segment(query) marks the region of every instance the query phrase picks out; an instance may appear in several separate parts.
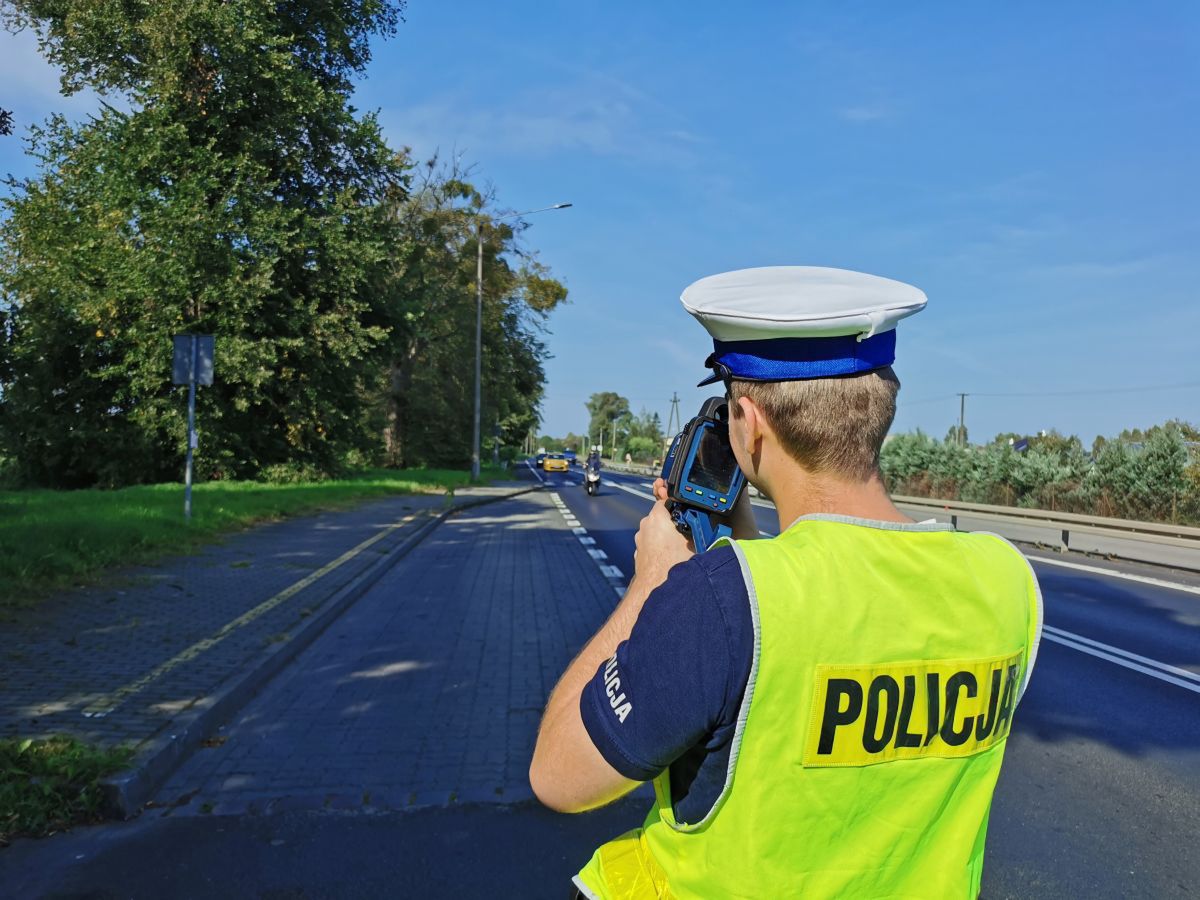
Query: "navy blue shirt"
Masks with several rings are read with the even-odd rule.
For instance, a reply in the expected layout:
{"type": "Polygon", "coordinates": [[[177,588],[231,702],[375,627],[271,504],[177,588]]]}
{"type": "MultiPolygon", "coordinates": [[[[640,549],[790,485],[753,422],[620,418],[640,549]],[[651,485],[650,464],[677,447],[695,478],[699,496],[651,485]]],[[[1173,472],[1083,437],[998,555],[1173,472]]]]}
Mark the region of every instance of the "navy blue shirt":
{"type": "Polygon", "coordinates": [[[673,567],[666,581],[648,596],[628,640],[619,644],[614,658],[603,664],[582,691],[580,705],[583,723],[595,746],[612,767],[631,780],[648,781],[669,765],[675,818],[682,823],[696,823],[713,807],[724,785],[740,707],[753,662],[754,633],[747,591],[738,561],[731,547],[723,546],[673,567]]]}

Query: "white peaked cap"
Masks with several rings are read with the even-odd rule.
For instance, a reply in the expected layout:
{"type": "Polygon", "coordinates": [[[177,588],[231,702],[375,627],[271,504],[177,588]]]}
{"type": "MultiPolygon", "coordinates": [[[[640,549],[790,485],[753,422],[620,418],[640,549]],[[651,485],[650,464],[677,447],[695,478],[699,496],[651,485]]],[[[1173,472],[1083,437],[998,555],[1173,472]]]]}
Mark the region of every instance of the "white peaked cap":
{"type": "Polygon", "coordinates": [[[925,294],[914,286],[882,277],[842,269],[805,266],[776,266],[737,270],[706,277],[691,284],[681,295],[682,306],[705,327],[716,342],[759,341],[781,338],[813,338],[855,335],[861,340],[895,328],[900,320],[922,310],[928,301],[925,294]]]}

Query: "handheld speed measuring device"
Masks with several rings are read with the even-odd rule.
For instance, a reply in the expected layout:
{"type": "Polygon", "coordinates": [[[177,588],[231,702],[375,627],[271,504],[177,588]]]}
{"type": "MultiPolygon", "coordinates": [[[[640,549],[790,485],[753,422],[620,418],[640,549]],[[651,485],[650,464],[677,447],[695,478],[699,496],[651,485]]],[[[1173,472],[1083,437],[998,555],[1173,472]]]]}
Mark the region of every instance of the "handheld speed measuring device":
{"type": "Polygon", "coordinates": [[[675,438],[665,459],[661,476],[666,483],[668,494],[667,508],[680,531],[691,536],[698,552],[704,552],[715,540],[732,533],[728,520],[745,484],[745,478],[733,455],[728,435],[728,406],[723,397],[712,397],[705,401],[698,415],[689,421],[675,438]]]}

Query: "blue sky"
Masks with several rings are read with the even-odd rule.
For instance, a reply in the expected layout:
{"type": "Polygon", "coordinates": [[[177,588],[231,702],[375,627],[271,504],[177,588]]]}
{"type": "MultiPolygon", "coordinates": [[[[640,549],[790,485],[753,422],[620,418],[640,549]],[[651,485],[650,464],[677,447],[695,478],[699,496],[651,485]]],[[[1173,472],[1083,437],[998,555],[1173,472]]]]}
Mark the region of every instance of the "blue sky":
{"type": "MultiPolygon", "coordinates": [[[[924,429],[941,437],[958,416],[958,391],[968,391],[967,423],[973,439],[1053,427],[1085,438],[1178,417],[1200,422],[1200,213],[1200,5],[1193,3],[824,4],[440,2],[413,0],[397,36],[381,44],[356,102],[379,111],[388,139],[421,155],[455,153],[495,186],[501,206],[522,210],[570,200],[575,208],[530,217],[526,241],[571,289],[571,303],[552,316],[544,430],[556,434],[586,428],[584,402],[593,391],[614,390],[666,419],[671,393],[678,390],[686,416],[699,406],[707,336],[677,303],[682,288],[704,275],[750,265],[836,265],[908,281],[927,291],[929,309],[900,326],[897,369],[903,383],[896,430],[924,429]]],[[[0,35],[0,101],[26,123],[56,109],[78,115],[92,99],[62,100],[27,36],[0,35]]],[[[29,172],[16,139],[0,140],[0,171],[29,172]]]]}

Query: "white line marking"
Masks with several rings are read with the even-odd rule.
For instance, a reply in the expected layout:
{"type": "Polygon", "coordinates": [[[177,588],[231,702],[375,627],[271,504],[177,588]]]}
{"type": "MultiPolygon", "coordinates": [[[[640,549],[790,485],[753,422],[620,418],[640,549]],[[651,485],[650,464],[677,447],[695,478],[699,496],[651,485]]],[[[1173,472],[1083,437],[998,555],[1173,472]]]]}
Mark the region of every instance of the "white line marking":
{"type": "Polygon", "coordinates": [[[596,542],[595,539],[589,536],[579,536],[579,542],[585,546],[594,546],[596,542]]]}
{"type": "Polygon", "coordinates": [[[1122,657],[1127,660],[1143,664],[1154,668],[1162,672],[1187,680],[1200,686],[1200,675],[1156,660],[1061,629],[1051,626],[1043,625],[1043,632],[1086,645],[1099,650],[1122,657]]]}
{"type": "Polygon", "coordinates": [[[619,568],[613,565],[602,565],[600,568],[602,572],[606,577],[616,579],[622,579],[624,578],[623,574],[619,568]]]}
{"type": "Polygon", "coordinates": [[[1044,626],[1044,635],[1045,639],[1150,676],[1162,681],[1177,685],[1200,695],[1200,678],[1188,672],[1151,660],[1147,660],[1154,668],[1131,661],[1122,657],[1145,658],[1066,632],[1054,633],[1058,629],[1052,630],[1044,626]],[[1188,677],[1182,678],[1167,674],[1167,671],[1179,672],[1188,677]],[[1089,645],[1105,647],[1115,652],[1110,653],[1089,645]],[[1060,635],[1061,634],[1077,638],[1079,642],[1060,635]]]}
{"type": "Polygon", "coordinates": [[[603,481],[605,485],[618,488],[636,496],[639,496],[653,501],[656,499],[652,493],[648,493],[618,482],[608,481],[603,481]]]}
{"type": "Polygon", "coordinates": [[[1094,566],[1026,554],[1027,558],[1033,561],[1047,564],[1111,577],[1185,592],[1200,595],[1200,586],[1189,585],[1146,576],[1131,574],[1094,566]]]}
{"type": "Polygon", "coordinates": [[[592,558],[599,561],[607,559],[607,554],[602,549],[590,548],[587,551],[592,558]]]}
{"type": "Polygon", "coordinates": [[[587,535],[587,530],[582,527],[572,527],[572,532],[578,536],[583,536],[587,535]]]}
{"type": "Polygon", "coordinates": [[[543,476],[537,472],[533,465],[531,461],[527,459],[526,464],[531,472],[538,478],[539,482],[545,484],[545,480],[543,476]]]}

